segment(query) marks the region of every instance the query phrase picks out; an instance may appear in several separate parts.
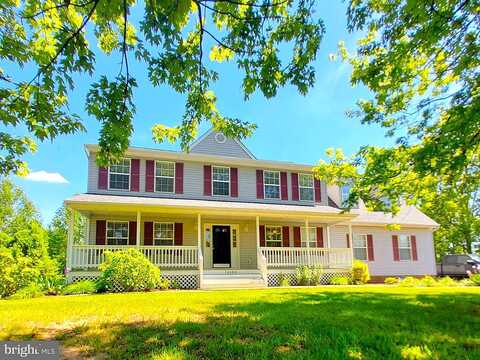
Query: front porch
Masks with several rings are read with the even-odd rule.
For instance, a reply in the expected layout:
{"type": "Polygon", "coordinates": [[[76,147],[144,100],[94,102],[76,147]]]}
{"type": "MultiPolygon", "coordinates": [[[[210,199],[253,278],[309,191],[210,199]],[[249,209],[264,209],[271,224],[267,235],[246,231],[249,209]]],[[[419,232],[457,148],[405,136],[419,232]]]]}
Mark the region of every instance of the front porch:
{"type": "Polygon", "coordinates": [[[98,276],[99,266],[104,260],[106,251],[117,251],[130,248],[137,249],[162,270],[162,276],[183,283],[182,277],[188,277],[188,287],[207,287],[205,282],[221,274],[225,278],[238,278],[246,274],[251,277],[257,276],[263,286],[275,284],[272,280],[280,273],[293,274],[296,268],[303,265],[320,266],[328,273],[342,273],[351,270],[352,258],[352,248],[332,243],[330,227],[346,220],[343,215],[302,216],[274,212],[254,214],[248,212],[216,211],[193,212],[176,208],[162,209],[102,206],[84,203],[82,206],[70,205],[72,213],[68,234],[67,267],[70,281],[98,276]],[[74,217],[79,213],[86,218],[84,236],[81,240],[74,241],[73,231],[74,217]]]}

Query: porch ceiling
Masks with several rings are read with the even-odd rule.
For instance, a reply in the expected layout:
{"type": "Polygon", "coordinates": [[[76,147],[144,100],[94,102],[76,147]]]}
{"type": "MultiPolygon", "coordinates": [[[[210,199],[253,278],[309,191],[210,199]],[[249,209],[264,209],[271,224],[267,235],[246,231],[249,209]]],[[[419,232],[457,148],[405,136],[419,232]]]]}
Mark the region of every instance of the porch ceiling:
{"type": "Polygon", "coordinates": [[[143,213],[151,213],[166,212],[173,214],[195,215],[200,214],[215,217],[231,217],[249,219],[259,216],[263,219],[274,219],[284,218],[293,221],[302,221],[306,219],[317,220],[327,223],[334,223],[355,218],[358,214],[342,213],[339,209],[327,206],[310,206],[275,204],[217,201],[182,199],[106,195],[94,194],[78,194],[64,201],[68,207],[85,213],[98,212],[110,212],[135,213],[139,211],[143,213]]]}

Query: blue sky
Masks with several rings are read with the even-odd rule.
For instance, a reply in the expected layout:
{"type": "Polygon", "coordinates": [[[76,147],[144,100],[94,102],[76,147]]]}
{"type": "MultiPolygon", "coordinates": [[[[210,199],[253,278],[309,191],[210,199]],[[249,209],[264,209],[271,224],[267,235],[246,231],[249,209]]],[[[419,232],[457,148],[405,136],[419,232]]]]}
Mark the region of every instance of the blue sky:
{"type": "MultiPolygon", "coordinates": [[[[391,143],[391,139],[385,139],[383,130],[374,126],[361,125],[358,120],[347,118],[345,111],[354,107],[358,98],[369,98],[369,93],[361,87],[352,88],[349,81],[350,67],[344,63],[330,61],[328,54],[336,52],[338,41],[344,40],[350,50],[354,47],[358,34],[349,34],[346,30],[345,3],[340,1],[323,1],[318,4],[317,14],[325,21],[326,31],[315,65],[317,73],[316,85],[303,97],[292,87],[281,88],[274,99],[266,99],[260,94],[256,94],[244,103],[241,91],[242,74],[237,71],[234,64],[212,64],[220,73],[220,80],[212,87],[218,98],[218,108],[226,116],[235,117],[255,123],[258,127],[254,135],[243,142],[260,159],[280,160],[314,164],[324,157],[324,150],[330,147],[341,147],[349,155],[363,145],[385,145],[391,143]]],[[[29,167],[33,172],[42,171],[61,174],[69,183],[52,183],[22,179],[13,176],[14,181],[22,187],[41,212],[43,221],[46,225],[65,199],[76,193],[85,192],[87,183],[87,161],[83,147],[84,143],[96,143],[99,135],[99,123],[84,112],[84,103],[89,84],[103,74],[115,76],[118,71],[119,56],[115,54],[108,58],[98,52],[96,72],[92,78],[85,76],[76,78],[76,89],[70,98],[70,110],[80,115],[87,129],[85,133],[59,137],[53,142],[40,143],[36,153],[26,157],[29,167]]],[[[178,144],[157,144],[152,141],[151,128],[156,122],[174,126],[180,121],[184,108],[184,97],[177,94],[167,86],[153,88],[146,77],[143,65],[133,61],[130,55],[130,64],[139,86],[134,94],[137,111],[134,121],[135,131],[131,140],[131,145],[179,150],[178,144]]],[[[133,17],[139,16],[141,6],[137,6],[133,17]]],[[[202,124],[201,133],[209,128],[208,124],[202,124]]],[[[16,129],[14,133],[21,134],[21,130],[16,129]]]]}

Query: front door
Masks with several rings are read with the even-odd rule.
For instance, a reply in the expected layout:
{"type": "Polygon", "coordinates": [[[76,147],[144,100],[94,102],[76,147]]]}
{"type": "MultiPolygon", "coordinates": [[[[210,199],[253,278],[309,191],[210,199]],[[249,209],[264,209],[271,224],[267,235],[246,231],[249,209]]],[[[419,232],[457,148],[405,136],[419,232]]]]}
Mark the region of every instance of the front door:
{"type": "Polygon", "coordinates": [[[231,256],[230,233],[230,226],[223,226],[215,225],[212,227],[213,237],[213,267],[231,267],[231,256]]]}

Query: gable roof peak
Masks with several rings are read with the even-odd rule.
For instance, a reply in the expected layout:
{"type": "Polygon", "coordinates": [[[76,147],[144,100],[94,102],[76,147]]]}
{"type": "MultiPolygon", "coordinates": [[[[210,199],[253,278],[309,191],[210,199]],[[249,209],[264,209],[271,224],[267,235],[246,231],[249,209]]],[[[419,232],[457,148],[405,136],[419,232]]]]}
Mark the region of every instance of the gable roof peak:
{"type": "Polygon", "coordinates": [[[213,128],[211,128],[191,144],[190,151],[192,153],[197,153],[215,155],[227,156],[241,158],[257,159],[244,144],[237,138],[229,138],[221,132],[217,131],[213,128]]]}

